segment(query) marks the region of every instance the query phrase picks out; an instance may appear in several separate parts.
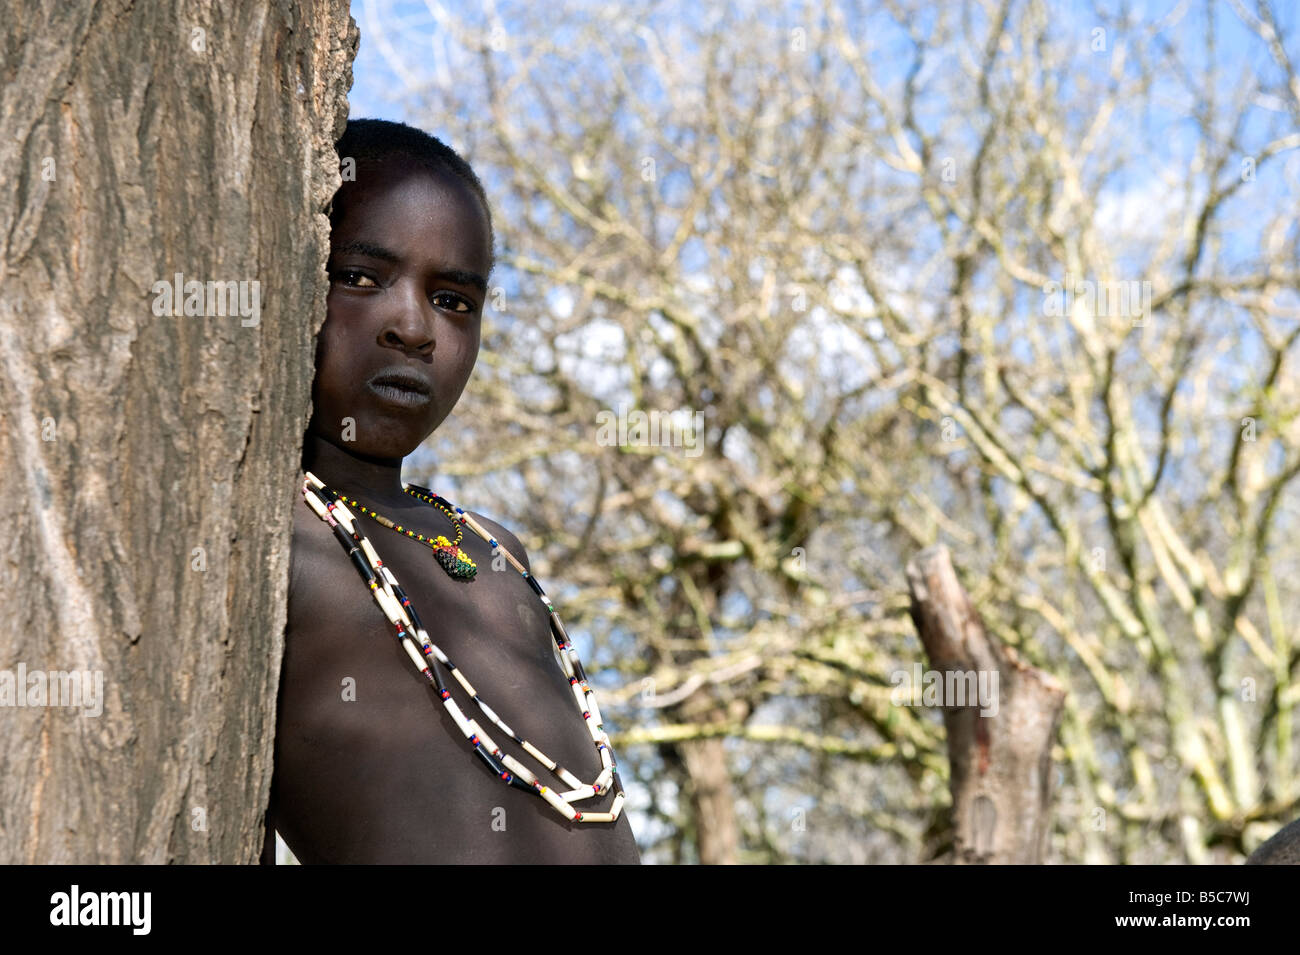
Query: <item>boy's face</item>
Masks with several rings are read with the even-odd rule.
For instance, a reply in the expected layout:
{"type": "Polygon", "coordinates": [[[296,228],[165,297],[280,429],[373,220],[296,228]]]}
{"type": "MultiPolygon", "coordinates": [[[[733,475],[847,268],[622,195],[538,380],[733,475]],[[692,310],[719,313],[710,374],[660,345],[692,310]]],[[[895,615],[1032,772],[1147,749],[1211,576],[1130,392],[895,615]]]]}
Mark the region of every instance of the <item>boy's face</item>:
{"type": "Polygon", "coordinates": [[[350,452],[380,458],[405,457],[442,423],[458,400],[473,369],[479,346],[481,317],[491,259],[487,219],[476,195],[461,179],[449,173],[435,173],[407,161],[390,161],[381,171],[364,163],[357,168],[357,182],[347,183],[335,198],[329,265],[328,315],[318,337],[310,432],[350,452]],[[354,419],[353,440],[344,440],[345,417],[354,419]]]}

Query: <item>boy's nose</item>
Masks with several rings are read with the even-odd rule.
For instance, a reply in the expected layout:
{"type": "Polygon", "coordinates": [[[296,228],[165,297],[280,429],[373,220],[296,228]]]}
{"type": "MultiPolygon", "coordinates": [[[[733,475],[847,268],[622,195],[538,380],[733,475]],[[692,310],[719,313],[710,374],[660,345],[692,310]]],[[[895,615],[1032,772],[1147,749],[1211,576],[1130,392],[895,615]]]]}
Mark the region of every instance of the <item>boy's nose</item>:
{"type": "Polygon", "coordinates": [[[400,304],[386,322],[381,334],[381,343],[388,346],[421,353],[431,352],[436,346],[435,318],[432,306],[422,294],[412,292],[401,297],[400,304]]]}

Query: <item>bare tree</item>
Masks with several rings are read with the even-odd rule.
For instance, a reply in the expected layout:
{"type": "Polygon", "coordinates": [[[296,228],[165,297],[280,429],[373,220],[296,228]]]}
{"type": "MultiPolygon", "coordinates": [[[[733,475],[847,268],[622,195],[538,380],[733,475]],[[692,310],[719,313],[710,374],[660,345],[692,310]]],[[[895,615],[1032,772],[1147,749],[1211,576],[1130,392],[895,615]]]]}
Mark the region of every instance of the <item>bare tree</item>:
{"type": "Polygon", "coordinates": [[[476,383],[433,449],[430,472],[474,505],[523,530],[540,575],[554,577],[608,680],[620,736],[650,819],[648,857],[673,861],[902,860],[945,858],[955,842],[940,714],[892,701],[894,676],[920,657],[902,568],[918,550],[944,541],[959,555],[972,600],[992,635],[1067,691],[1052,763],[1061,794],[1046,854],[1054,861],[1236,861],[1295,812],[1296,647],[1285,623],[1297,610],[1294,477],[1300,469],[1300,395],[1293,366],[1300,319],[1297,296],[1295,39],[1267,7],[1178,4],[1159,22],[1026,0],[953,4],[817,2],[770,13],[742,3],[536,13],[516,4],[453,14],[437,2],[402,34],[434,38],[436,69],[421,71],[392,30],[378,44],[407,86],[412,115],[467,150],[500,207],[504,268],[476,383]],[[687,427],[651,435],[631,414],[684,410],[687,427]],[[610,416],[629,425],[608,441],[610,416]]]}

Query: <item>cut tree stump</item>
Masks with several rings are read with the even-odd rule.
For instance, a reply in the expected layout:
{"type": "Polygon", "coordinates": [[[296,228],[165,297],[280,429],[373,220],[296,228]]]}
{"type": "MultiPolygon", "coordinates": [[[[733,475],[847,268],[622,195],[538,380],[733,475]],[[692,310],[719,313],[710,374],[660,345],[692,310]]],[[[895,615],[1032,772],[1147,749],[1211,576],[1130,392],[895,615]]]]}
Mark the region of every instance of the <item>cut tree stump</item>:
{"type": "Polygon", "coordinates": [[[1054,677],[1021,661],[1015,650],[991,638],[956,576],[947,547],[935,546],[920,552],[907,566],[912,615],[931,667],[925,682],[944,688],[942,699],[950,759],[955,843],[953,864],[1038,864],[1043,861],[1051,820],[1051,747],[1064,704],[1065,690],[1054,677]],[[980,696],[968,690],[981,687],[992,691],[992,698],[980,696]]]}

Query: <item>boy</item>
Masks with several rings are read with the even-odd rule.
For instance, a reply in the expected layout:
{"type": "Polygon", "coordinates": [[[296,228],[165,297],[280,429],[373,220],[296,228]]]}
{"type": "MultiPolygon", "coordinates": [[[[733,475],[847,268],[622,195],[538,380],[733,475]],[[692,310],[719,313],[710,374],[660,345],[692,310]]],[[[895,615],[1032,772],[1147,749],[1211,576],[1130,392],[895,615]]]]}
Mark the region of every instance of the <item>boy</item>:
{"type": "MultiPolygon", "coordinates": [[[[436,561],[429,545],[383,526],[369,511],[430,539],[456,539],[458,527],[437,508],[402,491],[401,462],[442,423],[461,395],[476,361],[493,244],[490,210],[477,177],[458,155],[431,136],[402,124],[359,119],[349,123],[337,151],[356,162],[356,179],[341,186],[331,209],[328,316],[318,338],[312,412],[303,452],[303,468],[350,502],[357,526],[401,584],[430,635],[513,731],[588,784],[601,775],[601,760],[557,658],[545,608],[516,570],[493,571],[491,547],[467,527],[458,545],[478,567],[472,579],[458,579],[436,561]]],[[[420,676],[332,530],[306,505],[300,482],[295,488],[290,594],[264,863],[273,861],[276,828],[302,863],[640,863],[626,812],[609,823],[569,822],[534,793],[508,785],[478,758],[424,677],[420,676]]],[[[556,780],[485,718],[457,681],[443,679],[462,711],[549,786],[556,780]]],[[[527,558],[515,536],[476,513],[475,519],[527,567],[527,558]]],[[[613,791],[574,806],[593,813],[610,810],[613,791]]]]}

